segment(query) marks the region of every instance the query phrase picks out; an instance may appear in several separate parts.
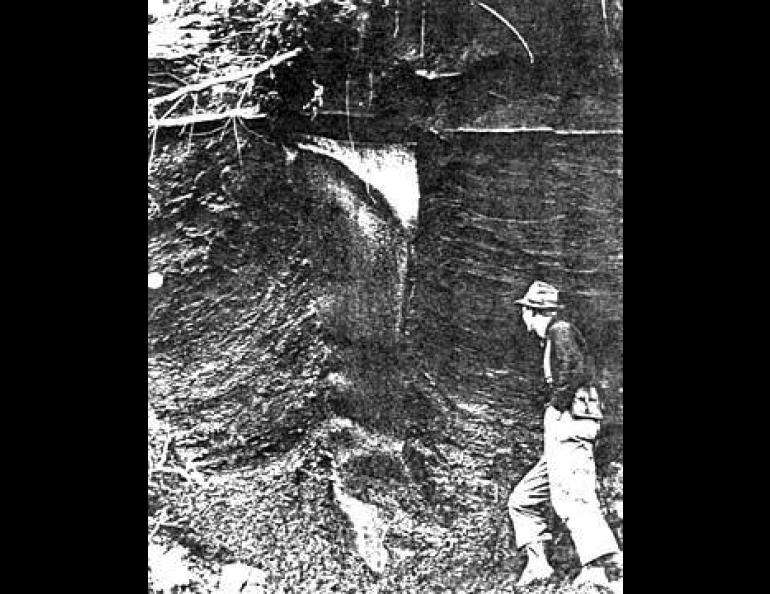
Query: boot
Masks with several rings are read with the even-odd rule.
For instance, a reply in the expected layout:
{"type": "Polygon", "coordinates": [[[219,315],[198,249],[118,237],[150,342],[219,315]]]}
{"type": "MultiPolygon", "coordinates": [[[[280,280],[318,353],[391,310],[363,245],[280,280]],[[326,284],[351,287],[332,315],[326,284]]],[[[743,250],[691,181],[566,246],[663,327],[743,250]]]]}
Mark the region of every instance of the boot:
{"type": "Polygon", "coordinates": [[[623,594],[623,553],[621,551],[608,558],[606,562],[607,574],[610,580],[610,586],[614,594],[623,594]]]}
{"type": "Polygon", "coordinates": [[[618,594],[622,594],[623,590],[623,552],[618,552],[610,555],[604,556],[585,565],[579,575],[573,583],[577,587],[585,584],[589,585],[600,586],[607,588],[618,594]]]}
{"type": "Polygon", "coordinates": [[[607,569],[608,575],[611,581],[622,580],[623,576],[623,552],[621,551],[610,556],[605,560],[604,564],[607,569]]]}
{"type": "Polygon", "coordinates": [[[526,548],[528,557],[527,564],[520,577],[516,585],[520,587],[529,585],[540,580],[547,580],[553,575],[554,571],[548,562],[546,557],[544,543],[542,542],[530,543],[526,548]]]}
{"type": "Polygon", "coordinates": [[[578,588],[584,585],[600,586],[611,590],[611,586],[606,574],[604,567],[593,565],[587,565],[582,568],[580,573],[574,581],[573,586],[578,588]]]}

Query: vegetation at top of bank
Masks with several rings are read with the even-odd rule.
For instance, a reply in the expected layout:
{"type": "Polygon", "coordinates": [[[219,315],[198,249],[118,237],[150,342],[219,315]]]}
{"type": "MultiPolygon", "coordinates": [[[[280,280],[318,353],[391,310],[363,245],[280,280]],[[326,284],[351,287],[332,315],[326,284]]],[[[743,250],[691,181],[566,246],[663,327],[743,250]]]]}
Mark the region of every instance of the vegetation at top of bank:
{"type": "Polygon", "coordinates": [[[350,112],[360,108],[373,113],[402,108],[404,103],[423,101],[426,94],[447,92],[452,77],[503,67],[515,73],[520,88],[529,92],[574,93],[589,89],[619,89],[622,82],[623,9],[621,0],[571,0],[552,2],[522,0],[503,6],[473,0],[451,3],[422,0],[288,0],[212,2],[181,0],[173,11],[156,19],[148,15],[148,121],[150,127],[170,118],[186,117],[190,123],[227,113],[272,118],[313,116],[319,108],[350,112]]]}

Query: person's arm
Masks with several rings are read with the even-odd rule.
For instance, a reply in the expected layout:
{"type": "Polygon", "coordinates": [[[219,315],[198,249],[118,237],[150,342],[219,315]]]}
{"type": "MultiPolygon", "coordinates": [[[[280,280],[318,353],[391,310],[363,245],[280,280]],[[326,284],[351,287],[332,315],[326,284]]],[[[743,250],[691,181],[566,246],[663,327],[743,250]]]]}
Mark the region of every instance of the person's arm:
{"type": "Polygon", "coordinates": [[[555,423],[551,428],[552,433],[558,441],[565,441],[582,440],[592,442],[596,440],[600,427],[600,423],[592,419],[574,418],[570,416],[568,418],[562,417],[560,422],[555,423]]]}
{"type": "Polygon", "coordinates": [[[552,405],[560,411],[569,409],[577,389],[585,383],[586,371],[585,354],[576,331],[571,325],[561,322],[557,322],[550,328],[548,337],[551,342],[552,353],[551,360],[552,384],[552,405]]]}

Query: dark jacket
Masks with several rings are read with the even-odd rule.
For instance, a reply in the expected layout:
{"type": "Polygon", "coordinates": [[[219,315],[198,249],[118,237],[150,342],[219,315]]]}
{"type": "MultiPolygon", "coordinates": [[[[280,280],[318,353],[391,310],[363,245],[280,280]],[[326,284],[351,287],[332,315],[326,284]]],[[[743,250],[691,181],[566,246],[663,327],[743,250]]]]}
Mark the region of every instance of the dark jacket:
{"type": "Polygon", "coordinates": [[[590,386],[594,380],[594,370],[593,361],[587,351],[586,341],[578,329],[572,324],[564,320],[554,319],[546,329],[546,338],[551,344],[550,358],[551,376],[550,388],[551,404],[561,411],[568,409],[578,388],[590,386]]]}

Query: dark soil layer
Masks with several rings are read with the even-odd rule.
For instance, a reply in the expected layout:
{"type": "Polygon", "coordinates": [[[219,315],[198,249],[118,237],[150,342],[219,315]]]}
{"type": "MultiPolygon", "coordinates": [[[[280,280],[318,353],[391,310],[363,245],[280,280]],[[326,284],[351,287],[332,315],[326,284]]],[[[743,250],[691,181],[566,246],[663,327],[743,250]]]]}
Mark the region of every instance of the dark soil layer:
{"type": "Polygon", "coordinates": [[[616,374],[622,364],[623,253],[622,248],[622,141],[615,137],[576,137],[565,140],[540,134],[456,134],[443,142],[423,143],[420,174],[422,203],[415,261],[414,336],[429,350],[432,346],[448,362],[512,369],[531,376],[530,362],[539,365],[539,350],[523,328],[513,302],[535,278],[547,280],[558,286],[571,318],[584,332],[601,369],[616,374]]]}

